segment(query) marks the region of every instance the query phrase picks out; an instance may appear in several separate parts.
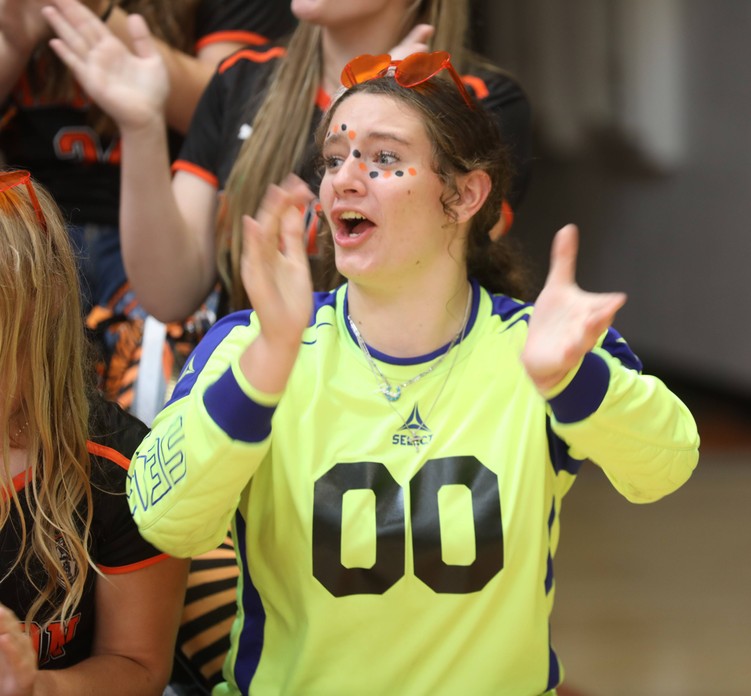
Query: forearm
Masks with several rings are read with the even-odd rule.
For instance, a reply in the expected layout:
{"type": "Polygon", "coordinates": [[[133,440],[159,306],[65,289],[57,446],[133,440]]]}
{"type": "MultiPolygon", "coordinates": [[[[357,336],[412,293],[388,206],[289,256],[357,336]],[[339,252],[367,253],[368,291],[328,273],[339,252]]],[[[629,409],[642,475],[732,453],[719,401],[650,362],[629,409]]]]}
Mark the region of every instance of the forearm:
{"type": "Polygon", "coordinates": [[[122,146],[120,223],[122,252],[128,277],[142,305],[152,314],[163,321],[181,320],[194,311],[206,297],[214,282],[213,259],[205,259],[206,247],[200,248],[178,204],[172,185],[165,123],[156,116],[152,123],[136,129],[122,129],[122,146]]]}
{"type": "Polygon", "coordinates": [[[99,696],[105,692],[110,696],[161,696],[169,678],[169,674],[155,674],[149,668],[131,659],[116,655],[97,655],[84,660],[76,666],[61,670],[43,670],[38,673],[34,685],[33,696],[99,696]]]}
{"type": "Polygon", "coordinates": [[[697,462],[699,439],[694,419],[684,404],[657,378],[641,375],[620,365],[616,359],[600,350],[596,350],[587,357],[573,379],[557,396],[550,400],[555,418],[553,423],[554,431],[568,443],[575,458],[588,458],[600,466],[619,492],[633,502],[648,502],[656,500],[680,487],[690,476],[697,462]]]}
{"type": "Polygon", "coordinates": [[[237,365],[237,358],[252,337],[253,328],[234,320],[235,314],[218,323],[202,341],[190,359],[191,373],[183,377],[176,386],[176,400],[158,415],[148,436],[139,447],[130,464],[127,488],[131,511],[143,537],[157,547],[174,556],[184,557],[193,556],[216,547],[223,539],[240,495],[267,453],[270,445],[271,419],[276,407],[276,398],[258,394],[245,381],[237,365]],[[226,335],[214,350],[216,335],[225,331],[226,335]]]}
{"type": "Polygon", "coordinates": [[[34,45],[30,45],[26,47],[20,47],[9,40],[7,36],[0,29],[0,102],[2,102],[11,92],[22,75],[34,49],[34,45]]]}
{"type": "MultiPolygon", "coordinates": [[[[196,106],[201,95],[214,72],[213,66],[203,63],[197,58],[172,47],[163,41],[155,38],[154,41],[167,69],[170,87],[165,106],[166,120],[170,127],[182,133],[186,133],[196,106]]],[[[107,26],[115,35],[132,49],[132,40],[127,27],[127,13],[119,7],[113,10],[107,22],[107,26]]]]}
{"type": "Polygon", "coordinates": [[[239,361],[239,365],[245,378],[259,392],[271,395],[281,394],[284,390],[299,352],[300,337],[293,343],[270,342],[261,333],[244,352],[239,361]]]}

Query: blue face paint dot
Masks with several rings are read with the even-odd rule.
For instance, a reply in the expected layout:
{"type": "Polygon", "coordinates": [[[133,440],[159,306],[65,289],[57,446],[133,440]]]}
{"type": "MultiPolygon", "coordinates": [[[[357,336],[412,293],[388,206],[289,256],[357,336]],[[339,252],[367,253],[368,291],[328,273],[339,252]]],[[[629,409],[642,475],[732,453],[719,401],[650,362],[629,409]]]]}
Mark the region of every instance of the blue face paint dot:
{"type": "Polygon", "coordinates": [[[405,173],[401,170],[396,170],[395,173],[396,176],[402,177],[404,174],[405,173]]]}
{"type": "Polygon", "coordinates": [[[371,171],[369,174],[370,178],[377,178],[379,174],[377,171],[371,171]]]}
{"type": "Polygon", "coordinates": [[[347,130],[347,126],[346,124],[342,124],[341,129],[342,131],[346,131],[347,130]]]}
{"type": "Polygon", "coordinates": [[[353,155],[355,158],[359,158],[361,157],[361,153],[359,150],[355,149],[354,151],[353,149],[353,155]]]}

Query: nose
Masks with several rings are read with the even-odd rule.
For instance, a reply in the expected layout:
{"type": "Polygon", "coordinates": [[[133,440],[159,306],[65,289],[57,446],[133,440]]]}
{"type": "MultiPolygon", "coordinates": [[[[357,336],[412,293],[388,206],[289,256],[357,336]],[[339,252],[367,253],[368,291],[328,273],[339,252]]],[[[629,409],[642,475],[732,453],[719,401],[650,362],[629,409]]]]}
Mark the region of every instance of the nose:
{"type": "Polygon", "coordinates": [[[362,160],[351,152],[332,175],[332,185],[337,195],[348,194],[362,195],[365,190],[365,182],[367,177],[365,165],[362,160]]]}

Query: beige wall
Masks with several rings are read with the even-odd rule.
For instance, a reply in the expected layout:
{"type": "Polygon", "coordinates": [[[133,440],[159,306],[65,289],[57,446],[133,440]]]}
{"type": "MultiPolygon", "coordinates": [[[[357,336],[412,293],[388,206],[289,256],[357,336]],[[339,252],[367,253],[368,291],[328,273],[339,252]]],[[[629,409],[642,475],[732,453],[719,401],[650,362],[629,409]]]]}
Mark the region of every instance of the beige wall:
{"type": "Polygon", "coordinates": [[[515,72],[529,92],[537,118],[538,145],[531,186],[512,233],[524,239],[536,264],[545,267],[551,234],[564,223],[577,222],[581,228],[580,283],[590,290],[625,289],[631,298],[615,323],[652,370],[674,372],[707,384],[751,396],[751,134],[751,54],[747,45],[751,29],[751,2],[740,0],[487,0],[477,8],[487,21],[481,37],[484,52],[515,72]]]}

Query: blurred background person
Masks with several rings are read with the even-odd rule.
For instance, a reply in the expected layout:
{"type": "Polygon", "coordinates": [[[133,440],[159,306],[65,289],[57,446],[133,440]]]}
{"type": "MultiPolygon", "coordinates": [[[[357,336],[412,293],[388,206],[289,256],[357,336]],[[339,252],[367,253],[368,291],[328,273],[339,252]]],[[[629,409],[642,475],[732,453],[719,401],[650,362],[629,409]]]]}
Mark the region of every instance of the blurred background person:
{"type": "MultiPolygon", "coordinates": [[[[80,259],[85,311],[90,312],[88,323],[100,349],[100,373],[107,395],[132,408],[145,314],[128,282],[121,255],[118,225],[120,189],[121,145],[117,125],[89,97],[47,44],[51,31],[41,12],[44,0],[1,0],[0,11],[0,151],[7,164],[30,170],[51,192],[61,206],[80,259]]],[[[295,24],[286,0],[126,0],[118,5],[110,0],[87,0],[86,5],[100,15],[114,33],[129,41],[128,23],[139,20],[128,13],[139,13],[156,37],[155,44],[166,67],[168,86],[163,108],[169,131],[169,156],[175,156],[200,96],[213,73],[217,62],[231,51],[249,43],[260,43],[290,31],[295,24]]],[[[182,326],[172,326],[168,337],[172,347],[194,339],[189,332],[198,329],[199,318],[189,324],[187,336],[182,326]]],[[[159,360],[172,357],[160,347],[159,360]]]]}
{"type": "Polygon", "coordinates": [[[84,330],[75,260],[63,218],[49,194],[24,171],[0,171],[0,361],[3,377],[0,410],[0,695],[102,693],[124,696],[159,696],[168,680],[188,567],[185,561],[169,558],[144,541],[132,520],[124,489],[129,459],[148,428],[113,403],[103,400],[93,387],[84,330]]]}

